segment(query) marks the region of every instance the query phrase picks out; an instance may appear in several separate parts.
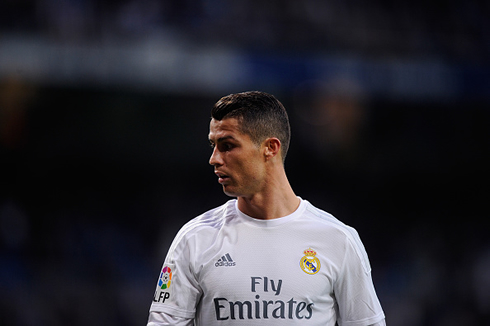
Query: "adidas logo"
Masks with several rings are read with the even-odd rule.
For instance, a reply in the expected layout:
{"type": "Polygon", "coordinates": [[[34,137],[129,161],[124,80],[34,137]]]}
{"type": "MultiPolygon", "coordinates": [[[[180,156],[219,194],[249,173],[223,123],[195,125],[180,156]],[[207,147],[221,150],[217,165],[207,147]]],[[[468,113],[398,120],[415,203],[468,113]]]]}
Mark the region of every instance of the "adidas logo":
{"type": "Polygon", "coordinates": [[[218,260],[215,264],[216,267],[224,266],[229,267],[235,266],[236,264],[228,253],[227,253],[219,259],[218,260]]]}

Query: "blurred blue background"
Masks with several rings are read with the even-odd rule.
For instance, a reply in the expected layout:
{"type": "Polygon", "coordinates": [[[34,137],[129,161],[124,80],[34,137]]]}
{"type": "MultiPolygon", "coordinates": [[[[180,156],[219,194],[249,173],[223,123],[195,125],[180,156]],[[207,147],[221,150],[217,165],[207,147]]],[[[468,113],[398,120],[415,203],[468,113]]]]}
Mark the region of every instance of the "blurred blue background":
{"type": "Polygon", "coordinates": [[[3,0],[0,4],[0,316],[2,325],[93,325],[145,325],[160,266],[172,239],[181,225],[198,214],[227,200],[207,163],[210,153],[207,137],[210,108],[221,96],[244,90],[261,90],[275,94],[289,110],[293,136],[285,168],[296,193],[358,230],[370,256],[375,284],[390,326],[490,325],[490,248],[488,220],[490,148],[490,3],[486,1],[375,1],[306,0],[302,1],[144,0],[3,0]]]}

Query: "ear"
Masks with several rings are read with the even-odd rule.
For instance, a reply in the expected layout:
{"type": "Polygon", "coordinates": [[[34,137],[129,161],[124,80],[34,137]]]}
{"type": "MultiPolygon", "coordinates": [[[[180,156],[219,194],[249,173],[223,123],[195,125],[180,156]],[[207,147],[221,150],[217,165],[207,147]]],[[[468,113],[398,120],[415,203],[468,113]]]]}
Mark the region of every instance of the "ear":
{"type": "Polygon", "coordinates": [[[272,158],[277,156],[280,152],[281,147],[281,143],[279,139],[277,138],[269,138],[264,141],[265,152],[264,152],[266,160],[268,160],[272,158]]]}

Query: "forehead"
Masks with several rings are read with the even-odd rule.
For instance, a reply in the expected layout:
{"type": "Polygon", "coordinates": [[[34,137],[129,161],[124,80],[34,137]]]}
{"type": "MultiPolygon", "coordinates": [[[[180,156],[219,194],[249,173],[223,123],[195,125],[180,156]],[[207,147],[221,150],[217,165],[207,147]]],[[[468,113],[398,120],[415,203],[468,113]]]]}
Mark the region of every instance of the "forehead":
{"type": "Polygon", "coordinates": [[[228,118],[220,120],[217,120],[213,118],[210,123],[209,134],[208,136],[210,140],[216,140],[224,137],[241,138],[248,136],[241,132],[239,119],[234,118],[228,118]]]}

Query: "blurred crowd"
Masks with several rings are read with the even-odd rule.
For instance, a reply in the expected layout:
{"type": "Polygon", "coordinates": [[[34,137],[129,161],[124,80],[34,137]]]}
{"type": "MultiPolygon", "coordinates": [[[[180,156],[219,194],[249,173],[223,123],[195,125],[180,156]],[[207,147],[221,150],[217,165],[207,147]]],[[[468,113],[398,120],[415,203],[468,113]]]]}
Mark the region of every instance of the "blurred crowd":
{"type": "Polygon", "coordinates": [[[124,0],[120,1],[68,0],[63,1],[43,0],[5,0],[0,5],[0,28],[6,31],[26,32],[71,42],[93,42],[108,41],[121,38],[142,38],[163,35],[187,41],[194,46],[201,44],[211,44],[258,50],[282,51],[343,53],[347,51],[365,55],[388,57],[446,57],[452,60],[483,62],[488,59],[490,49],[489,28],[490,5],[484,1],[399,1],[395,3],[380,0],[370,1],[276,0],[272,1],[250,0],[225,1],[221,0],[124,0]]]}

